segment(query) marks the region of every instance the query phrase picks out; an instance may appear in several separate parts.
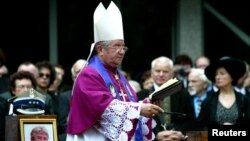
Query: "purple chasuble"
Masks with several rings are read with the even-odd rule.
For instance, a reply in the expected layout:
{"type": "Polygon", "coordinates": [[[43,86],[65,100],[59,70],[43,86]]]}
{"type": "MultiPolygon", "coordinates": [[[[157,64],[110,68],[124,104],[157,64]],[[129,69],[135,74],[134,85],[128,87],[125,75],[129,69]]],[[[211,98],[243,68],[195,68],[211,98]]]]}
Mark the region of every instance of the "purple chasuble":
{"type": "MultiPolygon", "coordinates": [[[[69,118],[67,130],[67,133],[72,134],[80,134],[91,128],[96,124],[107,107],[114,98],[111,92],[107,86],[106,86],[105,82],[102,77],[97,71],[96,69],[90,66],[86,66],[79,74],[75,82],[73,89],[73,93],[71,101],[71,108],[69,114],[69,118]]],[[[105,66],[105,68],[109,75],[114,85],[115,89],[119,92],[120,92],[120,90],[117,82],[114,77],[115,72],[117,71],[116,68],[113,68],[105,66]]],[[[125,87],[127,87],[137,102],[137,98],[136,94],[130,85],[126,86],[122,84],[121,86],[124,92],[126,92],[125,87]]],[[[127,95],[126,97],[126,101],[130,101],[127,95]]],[[[122,83],[121,80],[120,83],[122,83]]]]}

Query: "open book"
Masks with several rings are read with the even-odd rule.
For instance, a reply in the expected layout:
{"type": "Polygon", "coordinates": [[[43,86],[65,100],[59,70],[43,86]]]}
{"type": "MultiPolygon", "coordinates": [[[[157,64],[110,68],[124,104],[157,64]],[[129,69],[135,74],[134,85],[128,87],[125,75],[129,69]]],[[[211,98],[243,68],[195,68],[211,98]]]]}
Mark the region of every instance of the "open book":
{"type": "Polygon", "coordinates": [[[182,87],[182,85],[181,81],[177,80],[178,79],[174,78],[169,80],[159,87],[159,89],[155,90],[151,95],[150,93],[149,98],[152,100],[150,101],[154,101],[157,100],[162,99],[167,96],[169,96],[178,92],[181,91],[182,87]]]}

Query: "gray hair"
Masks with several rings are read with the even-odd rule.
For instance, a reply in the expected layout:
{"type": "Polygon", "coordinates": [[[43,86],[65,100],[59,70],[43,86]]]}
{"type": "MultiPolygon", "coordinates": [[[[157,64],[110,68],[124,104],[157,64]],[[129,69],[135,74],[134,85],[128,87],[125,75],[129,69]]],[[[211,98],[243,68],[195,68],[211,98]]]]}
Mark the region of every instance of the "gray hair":
{"type": "Polygon", "coordinates": [[[31,132],[31,140],[34,140],[35,136],[39,133],[43,133],[47,135],[48,139],[49,137],[47,129],[41,126],[36,126],[38,127],[33,128],[31,132]]]}
{"type": "Polygon", "coordinates": [[[211,82],[207,77],[205,74],[205,73],[204,69],[198,68],[192,68],[190,71],[190,73],[194,73],[198,74],[200,79],[204,82],[208,83],[212,83],[211,82]]]}
{"type": "Polygon", "coordinates": [[[112,41],[113,40],[109,40],[107,41],[100,41],[95,44],[95,47],[100,46],[102,46],[107,47],[112,41]]]}
{"type": "Polygon", "coordinates": [[[162,57],[159,57],[155,59],[151,62],[151,69],[155,67],[155,65],[157,62],[162,63],[170,64],[169,65],[172,69],[174,65],[173,66],[173,61],[169,58],[164,56],[160,56],[162,57]]]}

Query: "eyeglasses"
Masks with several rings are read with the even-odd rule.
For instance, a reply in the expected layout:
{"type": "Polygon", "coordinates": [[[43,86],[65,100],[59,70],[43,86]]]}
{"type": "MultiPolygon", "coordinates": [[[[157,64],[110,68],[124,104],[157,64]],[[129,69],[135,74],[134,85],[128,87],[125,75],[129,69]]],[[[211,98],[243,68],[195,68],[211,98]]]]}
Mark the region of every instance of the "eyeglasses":
{"type": "Polygon", "coordinates": [[[126,46],[120,46],[116,45],[118,46],[109,46],[109,48],[113,49],[117,52],[120,52],[122,49],[125,53],[128,49],[128,47],[126,46]]]}
{"type": "Polygon", "coordinates": [[[24,89],[25,88],[30,89],[34,86],[28,85],[16,85],[16,88],[24,89]]]}
{"type": "Polygon", "coordinates": [[[39,72],[39,77],[44,77],[45,75],[46,78],[50,78],[50,74],[40,73],[39,72]]]}

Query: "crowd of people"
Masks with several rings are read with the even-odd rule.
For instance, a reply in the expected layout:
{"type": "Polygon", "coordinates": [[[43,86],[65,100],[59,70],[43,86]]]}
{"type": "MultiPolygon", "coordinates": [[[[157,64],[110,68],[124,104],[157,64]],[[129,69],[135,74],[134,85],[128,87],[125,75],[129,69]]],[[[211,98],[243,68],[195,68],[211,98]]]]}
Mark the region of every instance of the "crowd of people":
{"type": "MultiPolygon", "coordinates": [[[[17,114],[11,105],[11,100],[17,96],[32,88],[46,96],[44,114],[49,115],[57,115],[57,129],[59,141],[78,141],[131,140],[140,141],[145,140],[166,140],[179,141],[188,139],[185,135],[188,131],[207,131],[209,125],[248,125],[250,121],[250,73],[249,64],[241,59],[228,56],[223,57],[212,63],[207,56],[200,56],[193,62],[191,58],[186,54],[182,54],[173,59],[166,56],[159,56],[152,60],[150,69],[146,70],[139,80],[134,80],[126,74],[125,70],[120,70],[120,66],[128,49],[124,40],[121,13],[115,4],[112,1],[107,9],[100,3],[97,7],[94,14],[94,42],[91,46],[91,50],[88,58],[76,60],[71,69],[72,82],[73,84],[70,89],[66,89],[63,85],[65,72],[63,64],[52,64],[48,61],[42,61],[34,63],[30,62],[24,62],[19,65],[16,72],[9,75],[7,69],[2,51],[0,49],[0,93],[0,140],[5,140],[5,117],[17,114]],[[182,82],[182,91],[152,103],[148,96],[166,82],[172,78],[176,78],[182,82]]],[[[32,140],[36,140],[32,133],[32,140]]]]}

